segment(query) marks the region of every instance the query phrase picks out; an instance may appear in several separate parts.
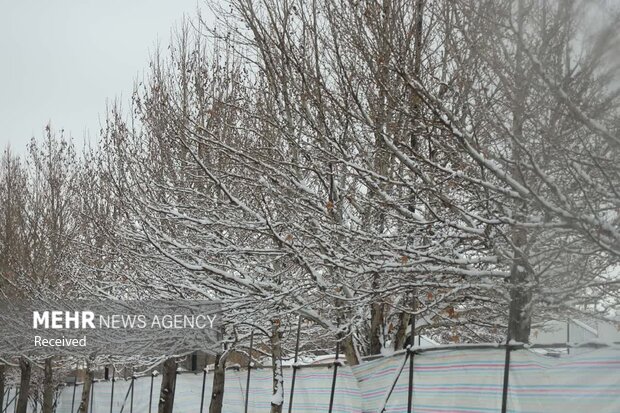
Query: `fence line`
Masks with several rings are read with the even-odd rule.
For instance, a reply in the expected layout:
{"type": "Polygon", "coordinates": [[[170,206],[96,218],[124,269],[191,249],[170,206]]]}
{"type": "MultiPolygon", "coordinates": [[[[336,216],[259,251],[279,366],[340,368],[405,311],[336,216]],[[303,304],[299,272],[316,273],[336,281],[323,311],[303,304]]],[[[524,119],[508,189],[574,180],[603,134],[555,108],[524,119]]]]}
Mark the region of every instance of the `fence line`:
{"type": "MultiPolygon", "coordinates": [[[[526,411],[533,402],[546,404],[546,411],[574,411],[581,402],[583,410],[618,412],[620,408],[620,343],[605,344],[593,342],[580,345],[559,344],[531,346],[515,343],[412,347],[388,357],[373,358],[353,367],[343,366],[337,358],[334,363],[300,366],[296,363],[283,369],[285,381],[292,384],[284,400],[289,412],[329,411],[336,413],[426,411],[466,407],[479,411],[526,411]],[[585,353],[572,352],[564,357],[554,358],[532,353],[528,348],[587,348],[585,353]],[[574,400],[575,395],[580,395],[591,403],[586,407],[581,400],[574,400]],[[409,361],[409,375],[402,374],[409,361]]],[[[130,380],[118,380],[113,373],[110,381],[92,381],[89,412],[94,413],[115,413],[139,411],[152,413],[153,403],[156,409],[159,393],[153,394],[157,379],[156,374],[144,377],[132,376],[130,380]],[[127,392],[123,400],[114,401],[117,390],[127,392]]],[[[262,411],[269,408],[272,391],[272,369],[250,366],[248,371],[236,368],[228,369],[225,391],[224,411],[234,413],[262,411]]],[[[203,374],[179,373],[175,399],[175,413],[202,412],[210,385],[207,370],[203,374]]],[[[76,413],[76,393],[83,384],[76,383],[63,388],[55,402],[57,413],[76,413]]],[[[2,413],[15,412],[18,393],[16,386],[9,386],[5,392],[5,405],[0,407],[2,413]]],[[[34,399],[29,402],[29,412],[36,412],[40,407],[34,399]]]]}
{"type": "Polygon", "coordinates": [[[413,397],[416,402],[415,412],[464,411],[495,412],[501,411],[502,396],[504,392],[503,375],[507,367],[510,374],[510,386],[507,390],[506,411],[532,412],[536,411],[555,412],[577,411],[620,412],[620,348],[599,345],[585,346],[591,351],[559,358],[553,358],[522,349],[514,349],[517,345],[481,349],[462,348],[458,349],[445,348],[440,351],[424,351],[424,357],[416,358],[415,375],[415,386],[410,392],[406,378],[393,382],[394,373],[402,366],[401,353],[391,357],[377,359],[353,368],[363,399],[363,412],[378,412],[384,407],[386,412],[407,412],[408,397],[413,397]],[[511,350],[510,364],[506,367],[505,358],[506,347],[511,350]],[[394,386],[388,406],[383,406],[386,394],[390,393],[394,386]]]}
{"type": "MultiPolygon", "coordinates": [[[[464,410],[471,409],[478,411],[501,411],[504,391],[503,375],[508,367],[510,382],[506,392],[506,411],[530,412],[542,410],[531,407],[543,403],[547,412],[583,411],[620,412],[620,349],[594,343],[583,347],[591,351],[558,358],[548,357],[528,351],[519,344],[479,346],[449,346],[436,350],[418,348],[366,362],[354,367],[332,363],[315,366],[291,366],[284,371],[286,382],[292,383],[292,375],[296,374],[296,387],[289,386],[284,408],[296,413],[303,412],[328,411],[331,403],[333,413],[387,412],[391,413],[407,411],[410,397],[415,401],[415,412],[464,410]],[[412,356],[417,357],[412,376],[403,373],[412,356]],[[295,408],[287,404],[291,399],[290,389],[294,391],[295,408]],[[510,363],[506,365],[506,348],[511,351],[510,363]]],[[[268,368],[252,368],[251,383],[247,385],[247,372],[243,369],[229,369],[227,374],[224,409],[227,413],[243,413],[247,404],[249,413],[268,410],[272,392],[272,371],[268,368]]],[[[203,404],[210,389],[209,374],[194,374],[182,372],[179,376],[175,401],[175,413],[194,413],[203,404]]],[[[159,398],[149,390],[151,380],[157,383],[157,377],[135,379],[136,411],[147,411],[150,402],[159,398]]],[[[97,382],[93,397],[106,404],[109,400],[112,382],[97,382]]],[[[56,413],[68,413],[66,399],[72,390],[68,386],[65,390],[64,403],[60,405],[56,413]]],[[[125,392],[131,382],[115,380],[115,386],[125,392]]],[[[119,413],[121,399],[112,409],[112,413],[119,413]]],[[[105,413],[99,406],[92,413],[105,413]]]]}

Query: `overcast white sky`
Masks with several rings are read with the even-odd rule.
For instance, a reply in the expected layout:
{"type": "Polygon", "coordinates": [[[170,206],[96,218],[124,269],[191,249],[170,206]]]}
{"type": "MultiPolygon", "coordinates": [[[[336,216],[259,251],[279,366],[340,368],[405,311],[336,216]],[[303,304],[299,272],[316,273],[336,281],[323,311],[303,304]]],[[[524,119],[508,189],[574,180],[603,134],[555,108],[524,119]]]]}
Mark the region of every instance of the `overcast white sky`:
{"type": "Polygon", "coordinates": [[[50,121],[55,130],[65,129],[79,145],[87,133],[95,140],[105,111],[106,100],[122,95],[125,100],[129,98],[134,81],[148,65],[149,53],[153,51],[158,40],[163,47],[167,44],[172,26],[182,20],[183,15],[193,16],[201,0],[0,0],[0,149],[7,144],[21,153],[32,136],[41,138],[45,125],[50,121]]]}

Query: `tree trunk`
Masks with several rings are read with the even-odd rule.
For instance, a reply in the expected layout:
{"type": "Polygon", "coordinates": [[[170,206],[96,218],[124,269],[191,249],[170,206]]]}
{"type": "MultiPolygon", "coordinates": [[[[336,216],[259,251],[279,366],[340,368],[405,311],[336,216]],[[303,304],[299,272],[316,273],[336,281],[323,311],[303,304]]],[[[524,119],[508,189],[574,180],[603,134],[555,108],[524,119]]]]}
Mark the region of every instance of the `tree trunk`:
{"type": "Polygon", "coordinates": [[[527,233],[525,229],[513,229],[513,242],[515,246],[513,261],[510,277],[510,303],[508,329],[508,335],[509,339],[528,344],[531,326],[531,305],[532,293],[529,287],[530,272],[528,269],[527,260],[522,250],[527,246],[527,233]]]}
{"type": "Polygon", "coordinates": [[[358,365],[360,361],[359,360],[359,356],[354,343],[352,334],[348,334],[342,341],[342,346],[348,365],[351,366],[358,365]]]}
{"type": "Polygon", "coordinates": [[[399,325],[394,337],[394,350],[396,351],[404,349],[407,337],[407,328],[409,324],[410,320],[410,315],[404,311],[399,314],[399,325]]]}
{"type": "Polygon", "coordinates": [[[27,413],[27,409],[29,392],[31,376],[32,369],[31,364],[25,357],[20,357],[20,364],[21,376],[19,394],[16,413],[27,413]]]}
{"type": "MultiPolygon", "coordinates": [[[[394,26],[396,22],[392,20],[393,16],[394,6],[390,1],[381,2],[381,13],[376,22],[381,25],[381,42],[376,61],[376,72],[375,74],[377,87],[376,96],[370,110],[374,116],[374,136],[375,140],[374,167],[378,175],[384,177],[386,181],[378,184],[379,191],[390,191],[389,187],[391,156],[384,138],[392,133],[390,119],[392,110],[388,103],[390,93],[387,88],[390,83],[390,72],[389,63],[392,59],[393,50],[390,44],[389,38],[393,34],[394,26]]],[[[369,354],[380,354],[383,346],[385,315],[385,302],[382,296],[376,295],[370,309],[371,315],[369,337],[369,354]]],[[[369,217],[378,234],[383,234],[387,229],[387,213],[382,207],[373,211],[369,217]]],[[[371,288],[379,292],[381,288],[382,274],[374,273],[371,288]]],[[[381,196],[377,192],[372,194],[373,198],[380,200],[381,196]]]]}
{"type": "Polygon", "coordinates": [[[4,402],[5,384],[5,376],[6,366],[4,365],[0,365],[0,408],[1,410],[4,406],[4,402]]]}
{"type": "Polygon", "coordinates": [[[54,394],[53,379],[53,360],[51,356],[45,360],[44,373],[44,379],[43,400],[42,413],[53,413],[53,398],[54,394]]]}
{"type": "MultiPolygon", "coordinates": [[[[529,342],[529,337],[531,325],[531,304],[532,294],[529,289],[530,273],[526,252],[528,241],[527,229],[518,227],[512,227],[513,258],[510,277],[510,302],[508,328],[508,339],[525,343],[529,342]]],[[[515,83],[517,87],[513,104],[513,119],[512,130],[514,138],[517,142],[524,142],[523,130],[526,87],[526,81],[523,68],[523,46],[519,43],[517,47],[515,59],[515,83]]],[[[514,167],[512,172],[519,184],[525,184],[525,179],[520,168],[522,160],[521,148],[517,145],[513,145],[513,155],[514,167]]],[[[515,206],[515,218],[517,222],[523,222],[528,214],[527,202],[518,200],[515,206]]],[[[517,21],[519,33],[523,28],[525,16],[525,6],[523,0],[519,0],[517,21]]]]}
{"type": "Polygon", "coordinates": [[[382,346],[382,342],[381,337],[383,333],[384,315],[384,303],[373,303],[371,306],[371,321],[370,326],[369,349],[369,354],[373,355],[381,353],[382,346]]]}
{"type": "MultiPolygon", "coordinates": [[[[414,46],[414,75],[415,79],[421,79],[422,49],[424,13],[424,0],[416,0],[415,5],[415,23],[414,46]]],[[[411,314],[402,311],[399,315],[399,325],[394,337],[394,351],[403,350],[407,344],[407,332],[411,319],[411,314]]],[[[413,115],[418,117],[422,125],[421,104],[419,96],[415,95],[413,105],[413,115]]],[[[417,143],[417,133],[413,133],[411,139],[411,147],[416,149],[417,143]]],[[[414,308],[417,292],[415,288],[410,297],[410,302],[414,308]]],[[[428,147],[429,157],[432,157],[432,145],[430,137],[428,140],[428,147]]],[[[411,330],[409,344],[414,345],[414,332],[411,330]]],[[[410,205],[410,210],[415,211],[415,202],[410,205]]],[[[445,68],[442,68],[442,75],[445,79],[445,68]]]]}
{"type": "Polygon", "coordinates": [[[174,402],[174,395],[176,382],[177,368],[176,360],[173,358],[169,358],[164,362],[162,379],[158,409],[158,413],[172,413],[174,402]]]}
{"type": "Polygon", "coordinates": [[[94,372],[91,368],[90,363],[89,363],[87,375],[83,386],[80,404],[79,406],[78,413],[88,413],[89,409],[90,393],[91,393],[92,385],[94,378],[94,372]]]}
{"type": "MultiPolygon", "coordinates": [[[[349,366],[357,365],[360,363],[359,352],[353,337],[352,327],[346,334],[340,333],[337,338],[340,340],[343,351],[345,355],[346,360],[349,366]]],[[[340,320],[349,318],[348,312],[344,312],[339,315],[338,321],[338,325],[340,325],[340,320]]],[[[337,307],[345,308],[345,304],[339,298],[335,303],[337,307]]],[[[348,290],[347,288],[344,288],[345,295],[350,298],[353,296],[348,290]]]]}
{"type": "Polygon", "coordinates": [[[274,319],[272,322],[272,332],[271,336],[272,358],[273,386],[273,393],[271,403],[271,413],[281,413],[284,399],[283,381],[281,359],[282,354],[281,343],[280,320],[274,319]]]}
{"type": "MultiPolygon", "coordinates": [[[[407,342],[407,330],[413,320],[411,318],[411,314],[402,311],[399,315],[399,326],[394,338],[394,350],[396,351],[404,349],[409,344],[414,345],[415,331],[414,325],[410,332],[410,338],[407,342]]],[[[414,288],[409,296],[408,302],[404,305],[408,305],[413,312],[417,311],[417,296],[418,292],[417,288],[414,288]]]]}
{"type": "Polygon", "coordinates": [[[214,376],[213,380],[211,401],[209,408],[209,413],[222,413],[224,392],[225,380],[226,357],[222,357],[222,354],[216,355],[214,376]]]}

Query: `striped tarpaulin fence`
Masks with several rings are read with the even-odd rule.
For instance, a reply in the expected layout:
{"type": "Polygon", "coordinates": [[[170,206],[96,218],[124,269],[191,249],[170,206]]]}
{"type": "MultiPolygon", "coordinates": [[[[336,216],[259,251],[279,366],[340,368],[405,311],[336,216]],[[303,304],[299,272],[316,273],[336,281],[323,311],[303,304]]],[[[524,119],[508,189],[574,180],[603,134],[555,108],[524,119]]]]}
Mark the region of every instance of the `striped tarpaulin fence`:
{"type": "MultiPolygon", "coordinates": [[[[504,389],[507,395],[507,412],[532,413],[558,413],[581,412],[620,413],[620,347],[591,348],[557,358],[546,356],[528,349],[512,349],[510,358],[508,387],[503,386],[506,351],[503,347],[447,348],[415,353],[412,386],[412,411],[418,413],[441,413],[501,412],[504,389]]],[[[409,362],[404,352],[384,357],[352,367],[342,366],[338,367],[332,412],[348,413],[407,412],[409,392],[409,362]]],[[[149,403],[156,413],[161,381],[159,377],[144,377],[133,380],[133,410],[130,406],[132,380],[115,380],[113,399],[111,382],[95,382],[91,413],[149,413],[149,403]],[[153,380],[153,394],[149,402],[151,380],[153,380]]],[[[328,412],[333,380],[333,366],[306,366],[297,370],[292,411],[297,413],[328,412]]],[[[184,373],[177,376],[174,413],[200,413],[203,381],[203,374],[184,373]]],[[[272,369],[252,369],[247,412],[266,412],[270,409],[272,382],[272,369]]],[[[245,370],[227,370],[223,411],[227,413],[244,413],[247,375],[245,370]]],[[[73,399],[73,386],[64,387],[57,400],[57,413],[71,413],[71,406],[78,407],[82,386],[78,385],[73,399]]],[[[288,411],[289,391],[293,369],[284,368],[284,411],[288,411]]],[[[206,376],[204,398],[204,412],[208,411],[213,377],[211,373],[206,376]]],[[[14,412],[14,404],[5,402],[5,412],[14,412]]],[[[14,389],[6,395],[11,399],[16,394],[14,389]]]]}
{"type": "MultiPolygon", "coordinates": [[[[327,412],[331,393],[333,367],[319,366],[298,369],[293,401],[294,405],[293,411],[301,413],[327,412]]],[[[183,373],[177,376],[174,406],[174,413],[199,413],[201,403],[203,374],[183,373]]],[[[110,410],[111,382],[95,382],[94,400],[92,413],[120,413],[121,409],[126,413],[130,412],[129,397],[125,400],[131,381],[116,379],[114,386],[114,399],[110,410]]],[[[339,367],[338,372],[333,413],[361,413],[361,399],[356,380],[349,367],[339,367]]],[[[248,412],[265,412],[270,410],[272,394],[272,369],[257,369],[252,371],[249,395],[248,412]]],[[[244,413],[246,388],[246,371],[228,370],[226,374],[223,413],[244,413]]],[[[133,413],[149,413],[150,377],[135,379],[133,413]]],[[[63,389],[58,400],[57,413],[70,413],[73,404],[76,410],[79,402],[72,402],[73,389],[71,385],[63,389]]],[[[292,369],[288,368],[284,370],[284,411],[288,410],[289,394],[287,386],[291,379],[292,369]]],[[[161,380],[160,376],[153,379],[152,412],[156,412],[161,380]]],[[[213,375],[208,373],[205,385],[205,403],[204,412],[208,412],[213,375]]],[[[78,385],[75,398],[79,398],[82,387],[78,385]]]]}
{"type": "MultiPolygon", "coordinates": [[[[559,358],[550,357],[525,349],[512,351],[509,371],[508,400],[507,412],[532,413],[560,413],[579,412],[620,413],[620,349],[606,348],[602,349],[591,349],[559,358]]],[[[413,413],[440,413],[501,412],[505,358],[505,349],[442,350],[417,354],[414,359],[413,402],[413,413]]],[[[409,391],[409,376],[407,367],[397,376],[405,358],[401,355],[382,358],[353,367],[363,400],[363,412],[381,412],[385,402],[385,412],[407,412],[407,402],[409,391]],[[387,395],[396,380],[396,384],[386,404],[387,395]]]]}

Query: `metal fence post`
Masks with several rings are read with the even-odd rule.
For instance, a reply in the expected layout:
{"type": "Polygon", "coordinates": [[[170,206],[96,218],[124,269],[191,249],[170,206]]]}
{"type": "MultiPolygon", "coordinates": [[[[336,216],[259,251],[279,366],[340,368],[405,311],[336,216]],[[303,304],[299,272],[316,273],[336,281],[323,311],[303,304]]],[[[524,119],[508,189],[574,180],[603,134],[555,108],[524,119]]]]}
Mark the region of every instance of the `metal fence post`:
{"type": "Polygon", "coordinates": [[[329,407],[328,413],[332,413],[334,401],[336,382],[337,378],[337,374],[339,363],[340,341],[337,341],[336,346],[336,355],[333,368],[334,367],[332,383],[330,398],[329,407]]]}
{"type": "Polygon", "coordinates": [[[302,321],[302,317],[299,317],[297,330],[296,337],[296,343],[295,348],[294,363],[292,369],[292,374],[291,385],[290,396],[289,400],[288,413],[292,413],[293,400],[294,396],[294,392],[296,379],[296,375],[298,368],[297,364],[298,360],[299,351],[300,333],[302,321]]]}
{"type": "Polygon", "coordinates": [[[567,354],[570,354],[570,317],[567,321],[567,334],[566,338],[567,344],[567,354]]]}
{"type": "Polygon", "coordinates": [[[75,403],[76,390],[77,384],[77,368],[76,371],[73,386],[72,400],[71,409],[71,413],[74,413],[75,411],[74,407],[75,403]]]}
{"type": "MultiPolygon", "coordinates": [[[[6,403],[3,409],[2,410],[3,413],[5,412],[9,405],[10,397],[11,387],[8,387],[5,397],[6,403]]],[[[3,407],[1,406],[0,406],[1,409],[3,407]]]]}
{"type": "Polygon", "coordinates": [[[405,358],[394,380],[393,381],[389,391],[388,392],[384,401],[383,406],[380,413],[384,413],[386,411],[389,400],[401,376],[403,370],[412,353],[411,354],[408,350],[405,354],[405,358]]]}
{"type": "Polygon", "coordinates": [[[112,384],[111,388],[110,407],[110,413],[113,413],[113,402],[114,396],[115,378],[115,371],[113,368],[112,373],[112,384]]]}
{"type": "Polygon", "coordinates": [[[134,397],[134,386],[136,377],[132,374],[131,392],[130,407],[130,413],[133,413],[134,397]]]}
{"type": "Polygon", "coordinates": [[[503,380],[502,397],[502,402],[501,413],[507,413],[508,386],[509,388],[509,375],[511,352],[510,333],[507,338],[506,346],[505,359],[503,380]]]}
{"type": "Polygon", "coordinates": [[[89,412],[92,413],[93,411],[94,398],[95,386],[96,380],[93,378],[91,384],[90,404],[89,412]]]}
{"type": "MultiPolygon", "coordinates": [[[[411,314],[410,321],[410,342],[408,347],[409,363],[408,393],[408,403],[407,412],[412,413],[413,409],[413,395],[414,373],[414,353],[413,348],[415,344],[415,325],[416,321],[415,312],[411,314]]],[[[415,310],[415,301],[414,302],[414,312],[415,310]]],[[[413,296],[413,301],[415,298],[413,296]]]]}
{"type": "Polygon", "coordinates": [[[248,413],[249,403],[249,392],[251,376],[252,360],[252,356],[254,336],[254,331],[252,331],[250,337],[250,345],[248,355],[247,376],[246,383],[245,400],[245,404],[244,413],[248,413]]]}
{"type": "Polygon", "coordinates": [[[16,387],[16,394],[14,398],[14,413],[18,412],[17,411],[18,401],[19,395],[21,391],[21,387],[17,386],[16,387]]]}
{"type": "Polygon", "coordinates": [[[151,379],[149,397],[149,408],[148,413],[151,413],[152,407],[152,398],[153,392],[154,378],[157,374],[156,373],[158,372],[154,371],[151,374],[151,379]]]}
{"type": "Polygon", "coordinates": [[[207,369],[206,366],[203,370],[203,378],[202,387],[201,396],[200,413],[203,413],[204,401],[205,391],[206,383],[207,369]]]}
{"type": "MultiPolygon", "coordinates": [[[[175,379],[173,387],[173,396],[176,396],[176,387],[178,379],[178,377],[180,374],[178,365],[178,361],[175,365],[175,379]]],[[[176,399],[173,399],[173,403],[171,409],[171,413],[174,411],[174,400],[176,399]]]]}

